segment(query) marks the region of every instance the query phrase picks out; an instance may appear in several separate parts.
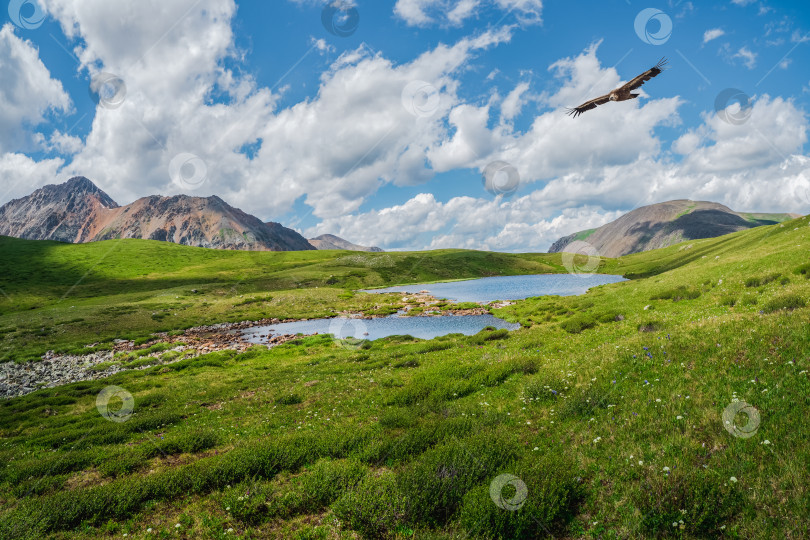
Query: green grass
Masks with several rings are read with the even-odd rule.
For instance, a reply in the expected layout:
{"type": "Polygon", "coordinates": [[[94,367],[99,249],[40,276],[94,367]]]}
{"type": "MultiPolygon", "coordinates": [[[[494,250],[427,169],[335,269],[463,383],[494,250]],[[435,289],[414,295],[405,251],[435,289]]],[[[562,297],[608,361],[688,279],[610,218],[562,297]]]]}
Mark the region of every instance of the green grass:
{"type": "Polygon", "coordinates": [[[676,215],[675,218],[676,219],[690,213],[697,205],[693,203],[687,206],[687,208],[676,215]]]}
{"type": "Polygon", "coordinates": [[[593,229],[589,229],[578,232],[575,236],[574,240],[578,240],[583,241],[587,240],[596,230],[595,228],[593,229]]]}
{"type": "Polygon", "coordinates": [[[175,331],[198,325],[268,318],[309,318],[334,316],[338,311],[347,310],[379,315],[394,313],[399,306],[388,300],[402,297],[352,293],[354,289],[433,281],[505,275],[565,272],[560,254],[504,254],[458,250],[442,250],[414,253],[350,253],[338,251],[275,252],[245,252],[202,249],[155,241],[117,240],[75,245],[52,242],[34,242],[0,236],[0,361],[37,359],[48,350],[69,354],[92,352],[84,346],[97,343],[93,350],[111,349],[113,339],[149,340],[152,333],[175,331]]]}
{"type": "MultiPolygon", "coordinates": [[[[808,427],[810,338],[807,328],[810,281],[803,278],[810,233],[807,218],[725,236],[602,262],[604,270],[637,276],[630,281],[597,287],[579,297],[536,297],[494,311],[523,327],[511,333],[488,328],[475,336],[452,335],[426,341],[398,335],[346,349],[326,336],[304,337],[270,349],[258,345],[241,354],[227,351],[51,389],[0,402],[0,500],[0,538],[228,538],[653,538],[801,538],[810,502],[808,427]],[[134,395],[134,414],[121,424],[104,419],[95,407],[98,393],[112,384],[134,395]],[[756,407],[762,420],[751,438],[734,437],[723,425],[722,413],[736,399],[756,407]],[[525,499],[510,511],[492,501],[492,483],[506,473],[526,486],[525,499]],[[776,267],[792,280],[767,279],[776,267]],[[761,279],[757,287],[745,287],[752,276],[761,279]]],[[[192,304],[178,328],[223,316],[306,314],[354,308],[383,309],[401,303],[401,296],[347,294],[346,278],[365,286],[421,279],[450,279],[479,263],[483,274],[488,254],[450,251],[427,254],[426,268],[381,276],[376,266],[338,265],[339,253],[292,254],[289,267],[268,273],[238,269],[240,255],[176,248],[187,257],[185,270],[164,252],[166,275],[131,275],[123,289],[115,287],[115,275],[77,286],[68,298],[26,280],[10,265],[2,278],[13,285],[0,327],[16,344],[7,351],[89,345],[106,338],[72,330],[85,321],[109,320],[111,334],[127,331],[144,340],[156,326],[150,314],[188,288],[180,303],[192,304]],[[17,333],[52,313],[59,320],[84,319],[22,343],[17,333]],[[62,312],[64,304],[85,306],[79,316],[62,312]],[[293,274],[301,288],[287,287],[293,274]]],[[[505,274],[559,265],[555,256],[529,255],[490,259],[505,274]]],[[[60,250],[61,264],[80,268],[84,246],[51,246],[60,250]]],[[[503,502],[520,498],[514,483],[499,491],[503,502]]],[[[152,242],[132,242],[118,248],[138,251],[152,242]]]]}
{"type": "Polygon", "coordinates": [[[791,220],[792,218],[789,214],[783,213],[740,213],[740,215],[750,222],[761,224],[774,224],[783,223],[791,220]]]}

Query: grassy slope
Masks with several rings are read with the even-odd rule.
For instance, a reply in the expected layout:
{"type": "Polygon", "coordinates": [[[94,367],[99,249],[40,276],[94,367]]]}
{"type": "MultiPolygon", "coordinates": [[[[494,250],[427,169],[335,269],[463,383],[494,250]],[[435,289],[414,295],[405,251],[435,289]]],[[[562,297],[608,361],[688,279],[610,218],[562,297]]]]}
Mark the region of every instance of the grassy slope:
{"type": "Polygon", "coordinates": [[[348,253],[344,251],[268,252],[244,252],[201,249],[154,241],[116,240],[77,245],[29,241],[0,237],[0,361],[35,359],[51,348],[59,352],[79,352],[88,344],[101,341],[103,347],[116,338],[140,338],[153,332],[177,330],[197,325],[258,319],[265,317],[296,318],[334,315],[334,310],[367,310],[380,301],[376,296],[350,294],[351,289],[428,281],[501,275],[563,272],[560,255],[515,255],[457,250],[440,250],[423,253],[348,253]],[[269,301],[246,303],[252,297],[267,297],[267,291],[274,291],[269,301]]]}
{"type": "Polygon", "coordinates": [[[749,221],[753,222],[768,223],[782,223],[793,219],[790,214],[782,213],[741,213],[739,214],[749,221]]]}
{"type": "MultiPolygon", "coordinates": [[[[391,536],[427,538],[578,536],[595,537],[800,537],[808,534],[810,434],[806,416],[810,402],[808,308],[770,311],[782,304],[799,305],[810,300],[810,222],[806,219],[606,261],[604,271],[650,277],[599,287],[580,297],[539,297],[497,311],[527,327],[507,336],[486,331],[474,337],[449,336],[428,342],[390,338],[356,349],[317,336],[268,350],[259,346],[242,355],[216,353],[171,365],[35,393],[0,404],[1,458],[9,464],[0,476],[0,538],[37,538],[53,532],[65,538],[128,537],[204,538],[247,537],[310,538],[391,536]],[[120,424],[104,420],[94,406],[98,392],[113,383],[135,395],[135,416],[120,424]],[[502,511],[489,500],[489,483],[502,472],[517,475],[528,487],[528,499],[518,512],[502,511]],[[753,438],[734,438],[723,428],[720,413],[736,398],[753,404],[762,420],[753,438]]],[[[336,264],[337,254],[307,254],[309,262],[293,256],[269,278],[260,275],[245,284],[247,295],[278,282],[321,283],[336,275],[339,288],[272,292],[273,297],[303,297],[283,309],[322,311],[356,300],[337,297],[348,286],[455,277],[488,254],[443,251],[429,256],[408,273],[399,264],[415,255],[388,254],[398,262],[385,277],[370,266],[336,264]]],[[[248,273],[232,256],[178,265],[164,256],[165,276],[115,275],[114,264],[78,293],[71,306],[94,287],[116,294],[83,300],[105,306],[138,301],[116,292],[115,279],[131,279],[131,294],[149,298],[197,286],[224,291],[220,303],[232,306],[235,294],[207,275],[214,269],[229,279],[248,273]],[[167,289],[145,287],[146,279],[167,289]]],[[[560,259],[527,256],[509,259],[513,273],[545,260],[556,269],[560,259]]],[[[21,307],[32,292],[13,278],[6,283],[21,307]]],[[[80,267],[66,250],[58,265],[80,267]]],[[[52,303],[58,292],[48,292],[39,301],[52,303]]]]}

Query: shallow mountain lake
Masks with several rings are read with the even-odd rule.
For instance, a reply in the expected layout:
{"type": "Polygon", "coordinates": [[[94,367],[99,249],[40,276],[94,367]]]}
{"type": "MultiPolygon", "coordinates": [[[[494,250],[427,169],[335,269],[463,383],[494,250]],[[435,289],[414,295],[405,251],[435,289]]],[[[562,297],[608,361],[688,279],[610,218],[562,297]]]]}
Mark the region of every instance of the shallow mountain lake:
{"type": "MultiPolygon", "coordinates": [[[[394,315],[369,319],[349,318],[315,319],[251,328],[243,332],[247,340],[253,343],[264,343],[268,334],[272,336],[295,334],[332,334],[341,340],[350,337],[373,340],[394,335],[410,335],[424,340],[453,333],[469,335],[475,334],[487,326],[516,330],[520,325],[506,322],[489,314],[481,315],[407,316],[394,315]]],[[[497,300],[514,300],[543,295],[570,295],[583,294],[591,287],[626,280],[620,276],[596,274],[590,275],[552,274],[493,277],[446,283],[418,284],[362,291],[373,293],[398,292],[412,294],[426,289],[433,296],[459,302],[471,302],[486,303],[497,300]]]]}
{"type": "Polygon", "coordinates": [[[245,336],[251,343],[265,343],[268,338],[260,337],[266,335],[305,334],[332,334],[337,338],[344,339],[350,337],[373,340],[394,335],[409,335],[422,339],[429,339],[453,333],[460,333],[468,335],[475,334],[487,326],[512,330],[519,328],[519,324],[512,324],[488,314],[483,315],[433,316],[402,316],[394,315],[369,319],[338,318],[328,319],[314,319],[252,328],[245,331],[245,336]]]}
{"type": "Polygon", "coordinates": [[[557,295],[564,296],[584,294],[589,288],[600,285],[626,281],[622,276],[603,274],[541,274],[537,275],[501,276],[443,283],[417,284],[366,290],[362,292],[380,293],[398,292],[403,293],[416,293],[423,290],[428,291],[432,296],[457,302],[468,302],[487,303],[497,300],[515,300],[544,295],[557,295]]]}

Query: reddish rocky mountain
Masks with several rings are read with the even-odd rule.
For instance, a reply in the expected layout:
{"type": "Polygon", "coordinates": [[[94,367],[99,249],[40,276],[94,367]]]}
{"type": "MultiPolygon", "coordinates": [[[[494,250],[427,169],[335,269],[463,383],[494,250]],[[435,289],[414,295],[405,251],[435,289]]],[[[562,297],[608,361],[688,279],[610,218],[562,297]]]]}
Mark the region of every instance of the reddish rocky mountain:
{"type": "Polygon", "coordinates": [[[153,196],[145,197],[125,206],[120,206],[87,178],[75,177],[63,184],[46,186],[25,197],[11,201],[0,208],[0,235],[29,239],[79,243],[118,238],[136,238],[157,240],[208,248],[266,251],[313,250],[313,246],[300,234],[277,223],[265,223],[256,217],[230,206],[217,196],[203,198],[181,195],[169,197],[153,196]]]}

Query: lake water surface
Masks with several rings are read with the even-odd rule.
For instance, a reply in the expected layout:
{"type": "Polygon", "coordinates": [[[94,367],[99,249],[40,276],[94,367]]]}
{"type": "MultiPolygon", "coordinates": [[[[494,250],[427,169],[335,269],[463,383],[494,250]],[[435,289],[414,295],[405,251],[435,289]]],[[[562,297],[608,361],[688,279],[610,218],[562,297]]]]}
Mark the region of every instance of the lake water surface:
{"type": "Polygon", "coordinates": [[[317,319],[278,324],[264,327],[256,327],[245,331],[245,336],[251,343],[265,343],[267,338],[258,337],[262,335],[278,335],[302,333],[306,335],[331,333],[336,337],[342,339],[350,337],[373,340],[394,335],[403,335],[407,334],[420,339],[428,339],[452,333],[459,333],[470,335],[477,333],[487,326],[512,330],[519,328],[519,324],[512,324],[488,314],[480,315],[436,316],[392,316],[367,319],[336,318],[330,319],[317,319]]]}
{"type": "Polygon", "coordinates": [[[367,290],[363,292],[376,293],[399,292],[415,293],[426,289],[432,296],[458,302],[471,302],[486,303],[498,300],[514,300],[543,295],[558,295],[563,296],[584,294],[589,288],[599,285],[627,281],[623,277],[615,275],[599,274],[543,274],[539,275],[502,276],[444,283],[418,284],[367,290]]]}
{"type": "MultiPolygon", "coordinates": [[[[512,330],[519,328],[518,324],[508,323],[489,314],[484,315],[408,316],[394,315],[369,319],[338,318],[301,321],[251,328],[243,332],[245,336],[251,343],[263,343],[267,341],[266,335],[313,334],[332,334],[337,338],[344,339],[350,337],[373,340],[393,335],[410,335],[424,340],[452,333],[475,334],[487,326],[512,330]]],[[[494,277],[446,283],[418,284],[363,291],[374,293],[394,292],[411,293],[427,290],[433,296],[459,302],[471,302],[486,303],[497,300],[514,300],[543,295],[569,295],[584,294],[589,287],[626,280],[620,276],[596,274],[590,275],[550,274],[494,277]]]]}

